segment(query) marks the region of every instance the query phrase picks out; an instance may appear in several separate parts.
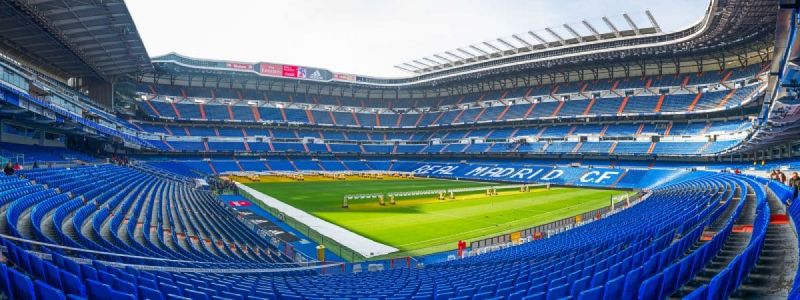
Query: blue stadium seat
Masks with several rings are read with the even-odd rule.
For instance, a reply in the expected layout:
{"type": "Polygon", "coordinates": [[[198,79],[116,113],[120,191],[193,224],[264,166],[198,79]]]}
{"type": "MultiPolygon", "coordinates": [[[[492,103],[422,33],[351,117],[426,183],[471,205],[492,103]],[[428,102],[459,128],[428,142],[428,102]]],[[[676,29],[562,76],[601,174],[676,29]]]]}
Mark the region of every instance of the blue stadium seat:
{"type": "Polygon", "coordinates": [[[113,300],[112,290],[110,286],[106,284],[101,283],[93,279],[86,279],[88,296],[90,299],[107,300],[113,300]]]}
{"type": "Polygon", "coordinates": [[[645,300],[653,300],[660,299],[660,288],[663,278],[663,274],[659,273],[659,274],[651,278],[647,279],[642,282],[641,286],[638,291],[638,299],[645,300]]]}
{"type": "Polygon", "coordinates": [[[79,277],[70,272],[66,270],[62,269],[60,272],[60,276],[62,287],[66,294],[70,294],[82,297],[86,297],[87,295],[86,287],[85,286],[79,277]]]}
{"type": "Polygon", "coordinates": [[[15,300],[36,300],[33,283],[29,277],[13,269],[8,269],[9,278],[11,290],[10,291],[11,298],[15,300]]]}
{"type": "Polygon", "coordinates": [[[570,296],[569,291],[569,285],[567,284],[566,284],[554,287],[548,289],[547,294],[547,299],[550,300],[560,299],[565,297],[570,296]]]}
{"type": "Polygon", "coordinates": [[[643,280],[642,277],[644,267],[638,267],[625,275],[624,289],[622,294],[624,299],[637,299],[637,297],[640,285],[643,280]]]}
{"type": "Polygon", "coordinates": [[[610,280],[605,284],[603,294],[603,299],[623,299],[623,296],[625,284],[625,276],[622,275],[610,280]]]}
{"type": "Polygon", "coordinates": [[[576,298],[579,300],[603,300],[604,294],[604,288],[603,286],[599,286],[589,289],[585,290],[579,294],[580,295],[576,298]]]}
{"type": "Polygon", "coordinates": [[[34,283],[36,297],[39,299],[45,299],[62,300],[66,299],[63,293],[59,290],[41,281],[37,280],[34,283]]]}

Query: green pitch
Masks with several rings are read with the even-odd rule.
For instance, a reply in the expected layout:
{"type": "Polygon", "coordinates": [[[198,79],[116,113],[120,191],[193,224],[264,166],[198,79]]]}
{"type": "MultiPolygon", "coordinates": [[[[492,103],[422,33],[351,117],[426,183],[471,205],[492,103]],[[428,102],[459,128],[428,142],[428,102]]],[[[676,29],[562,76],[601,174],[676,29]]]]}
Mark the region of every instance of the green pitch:
{"type": "Polygon", "coordinates": [[[316,216],[374,240],[397,248],[402,251],[392,256],[421,255],[454,249],[458,240],[470,241],[524,229],[569,217],[609,205],[610,196],[625,193],[617,191],[571,188],[534,189],[524,193],[517,190],[501,190],[497,196],[487,196],[482,193],[457,195],[455,200],[439,201],[434,195],[417,198],[398,198],[397,205],[390,205],[380,206],[377,200],[351,200],[348,208],[341,208],[343,195],[395,192],[496,185],[488,183],[429,179],[397,180],[393,179],[379,180],[349,179],[345,181],[316,181],[292,182],[248,183],[248,186],[316,216]]]}

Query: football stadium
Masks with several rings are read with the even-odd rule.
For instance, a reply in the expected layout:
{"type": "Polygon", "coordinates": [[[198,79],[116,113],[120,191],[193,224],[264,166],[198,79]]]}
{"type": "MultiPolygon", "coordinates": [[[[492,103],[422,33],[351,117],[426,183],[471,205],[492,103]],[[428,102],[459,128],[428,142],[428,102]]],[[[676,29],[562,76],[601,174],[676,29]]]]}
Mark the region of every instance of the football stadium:
{"type": "MultiPolygon", "coordinates": [[[[271,60],[267,50],[262,60],[233,57],[201,58],[174,51],[156,56],[138,26],[161,16],[133,9],[133,1],[0,0],[0,164],[0,299],[262,300],[345,299],[381,300],[594,299],[800,299],[800,204],[800,176],[800,2],[793,0],[701,0],[700,19],[669,30],[648,10],[638,17],[612,6],[621,16],[566,20],[548,27],[444,50],[393,66],[402,76],[380,76],[271,60]]],[[[159,27],[180,27],[189,36],[203,36],[203,30],[160,19],[159,27]]],[[[290,28],[254,28],[260,39],[290,28]]],[[[233,24],[213,24],[223,30],[245,30],[233,24]]],[[[207,42],[223,45],[228,42],[209,36],[207,42]]],[[[291,43],[271,43],[269,47],[296,47],[291,43]]]]}

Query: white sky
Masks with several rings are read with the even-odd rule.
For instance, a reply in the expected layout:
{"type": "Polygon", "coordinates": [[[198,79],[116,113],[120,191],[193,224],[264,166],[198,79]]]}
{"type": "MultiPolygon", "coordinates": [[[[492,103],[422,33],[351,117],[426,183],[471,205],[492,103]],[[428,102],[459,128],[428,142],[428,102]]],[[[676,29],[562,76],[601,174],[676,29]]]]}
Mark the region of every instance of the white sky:
{"type": "Polygon", "coordinates": [[[149,54],[153,56],[176,52],[190,57],[251,62],[270,62],[326,68],[332,71],[384,77],[407,76],[406,72],[395,69],[394,65],[461,47],[532,30],[537,31],[546,27],[561,27],[566,22],[579,29],[581,20],[586,19],[601,31],[607,30],[600,17],[608,15],[619,28],[629,28],[620,15],[627,11],[639,26],[649,24],[643,13],[648,8],[665,31],[675,31],[694,23],[702,17],[708,4],[706,0],[413,0],[210,0],[126,0],[149,54]]]}

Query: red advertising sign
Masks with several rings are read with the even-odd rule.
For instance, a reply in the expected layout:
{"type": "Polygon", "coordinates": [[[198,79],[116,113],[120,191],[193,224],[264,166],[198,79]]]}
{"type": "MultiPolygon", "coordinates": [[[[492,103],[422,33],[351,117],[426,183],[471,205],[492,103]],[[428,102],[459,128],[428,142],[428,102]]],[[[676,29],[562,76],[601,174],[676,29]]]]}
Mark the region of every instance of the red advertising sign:
{"type": "Polygon", "coordinates": [[[287,77],[297,78],[298,76],[298,67],[296,66],[287,65],[283,65],[282,72],[282,76],[287,77]]]}
{"type": "Polygon", "coordinates": [[[244,70],[253,70],[253,65],[249,64],[239,63],[228,62],[227,64],[226,62],[226,67],[231,69],[244,70]]]}
{"type": "Polygon", "coordinates": [[[246,207],[251,205],[251,203],[247,201],[229,201],[229,205],[233,207],[246,207]]]}
{"type": "Polygon", "coordinates": [[[278,64],[262,63],[260,63],[260,68],[259,72],[262,74],[270,76],[278,76],[278,77],[282,76],[283,72],[283,66],[278,64]]]}
{"type": "MultiPolygon", "coordinates": [[[[258,69],[259,73],[266,76],[295,78],[304,79],[316,80],[320,81],[331,80],[333,76],[331,72],[327,70],[291,65],[287,65],[267,63],[258,63],[258,69]]],[[[342,74],[346,77],[351,79],[343,79],[341,80],[356,81],[356,75],[342,74]]]]}

